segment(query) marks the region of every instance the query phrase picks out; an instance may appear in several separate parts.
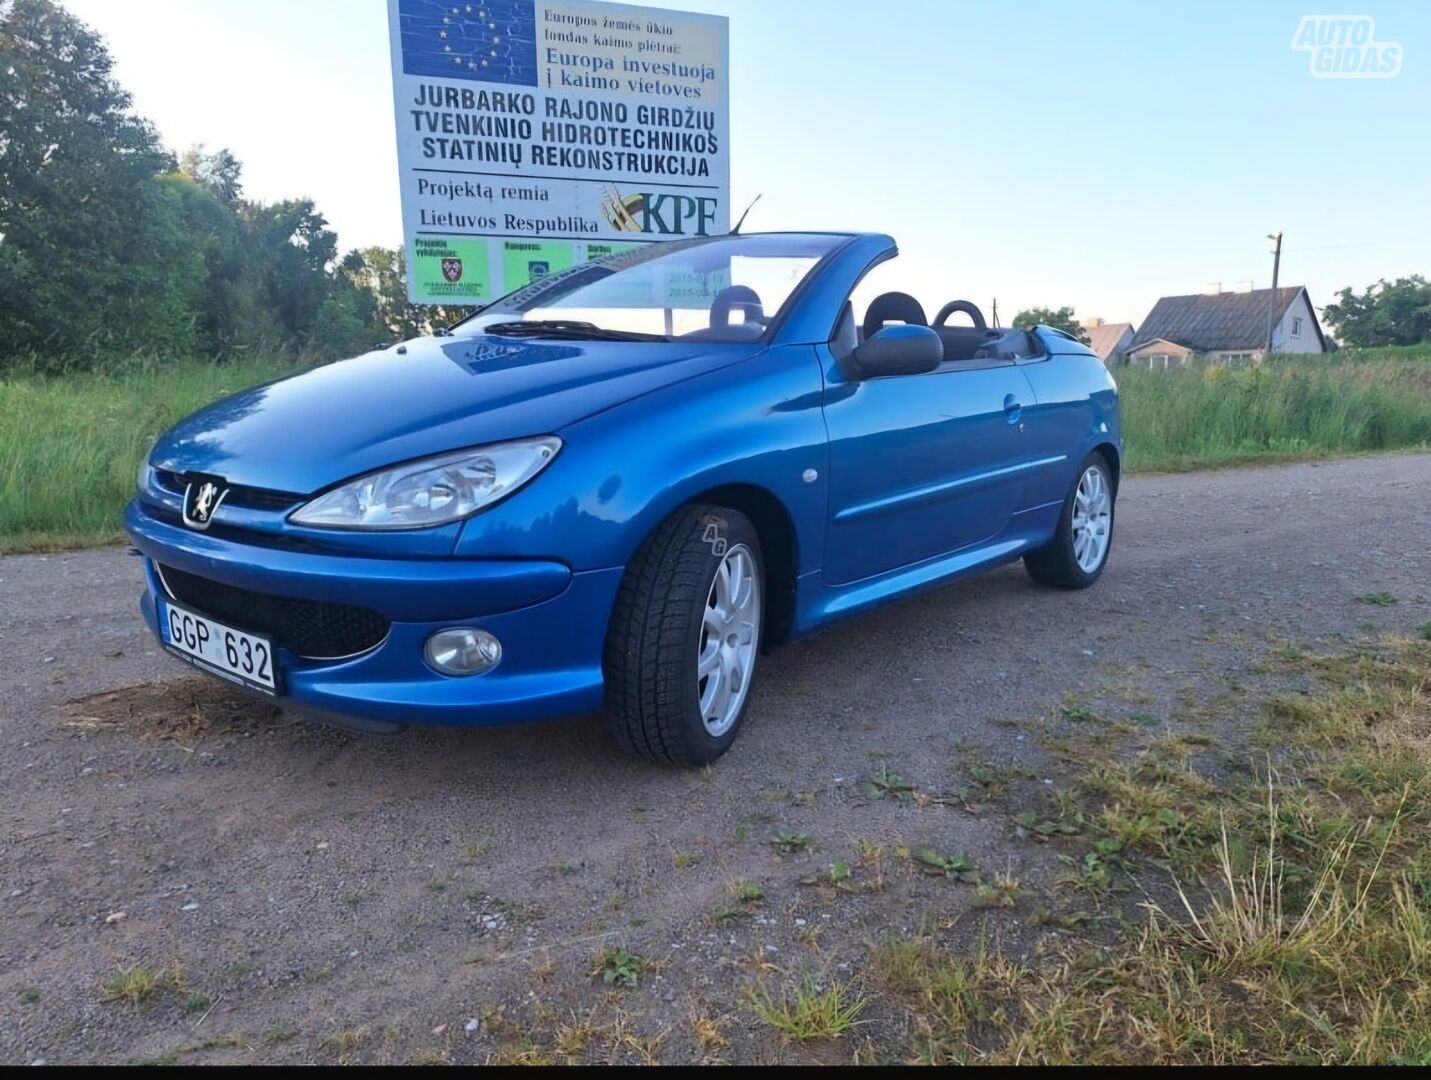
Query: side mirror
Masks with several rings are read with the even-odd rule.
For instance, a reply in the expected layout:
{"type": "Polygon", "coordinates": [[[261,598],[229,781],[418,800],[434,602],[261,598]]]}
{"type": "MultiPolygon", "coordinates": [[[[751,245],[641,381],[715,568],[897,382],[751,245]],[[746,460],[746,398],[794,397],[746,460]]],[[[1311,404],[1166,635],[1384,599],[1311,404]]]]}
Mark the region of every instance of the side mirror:
{"type": "Polygon", "coordinates": [[[943,361],[943,343],[935,331],[925,326],[906,324],[894,324],[885,326],[853,350],[849,358],[853,377],[860,380],[884,376],[924,374],[933,370],[943,361]]]}

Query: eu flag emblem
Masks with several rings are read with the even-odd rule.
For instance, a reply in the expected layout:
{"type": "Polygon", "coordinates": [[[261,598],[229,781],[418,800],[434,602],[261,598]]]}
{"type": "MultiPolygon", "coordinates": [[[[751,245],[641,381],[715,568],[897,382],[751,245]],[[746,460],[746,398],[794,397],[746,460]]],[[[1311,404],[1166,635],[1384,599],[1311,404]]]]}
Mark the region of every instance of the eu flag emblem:
{"type": "Polygon", "coordinates": [[[399,0],[400,37],[403,71],[408,75],[430,76],[529,86],[537,86],[534,0],[399,0]]]}

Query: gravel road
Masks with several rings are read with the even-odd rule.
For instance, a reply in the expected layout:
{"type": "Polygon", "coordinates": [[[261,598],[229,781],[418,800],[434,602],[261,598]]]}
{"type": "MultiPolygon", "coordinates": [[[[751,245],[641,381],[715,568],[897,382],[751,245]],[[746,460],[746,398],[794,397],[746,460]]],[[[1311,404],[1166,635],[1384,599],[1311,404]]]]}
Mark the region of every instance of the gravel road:
{"type": "MultiPolygon", "coordinates": [[[[1037,589],[1017,566],[894,606],[767,656],[746,728],[732,753],[709,770],[672,771],[624,759],[590,718],[507,730],[417,731],[389,740],[348,736],[250,703],[162,654],[140,626],[138,564],[120,548],[0,559],[0,1062],[482,1060],[552,1018],[599,1014],[631,1036],[600,1044],[616,1060],[848,1061],[848,1052],[785,1044],[751,1017],[742,988],[765,977],[857,974],[865,941],[933,922],[951,927],[969,910],[968,892],[900,874],[881,895],[843,897],[809,883],[865,842],[965,851],[978,865],[1020,877],[1029,893],[1052,886],[1058,865],[1046,849],[1019,842],[1007,817],[979,803],[994,782],[1035,797],[1059,778],[1037,735],[1069,726],[1068,704],[1169,718],[1281,641],[1321,642],[1378,629],[1414,634],[1431,616],[1431,455],[1400,455],[1126,480],[1110,568],[1092,591],[1067,595],[1037,589]],[[653,962],[636,989],[614,991],[588,975],[602,945],[622,946],[653,962]],[[156,971],[159,984],[143,1004],[105,1000],[104,980],[134,965],[156,971]],[[943,801],[873,797],[862,779],[894,771],[924,791],[963,793],[943,801]],[[698,1041],[688,1020],[692,1015],[725,1016],[727,1047],[698,1041]],[[782,853],[770,838],[779,830],[810,835],[814,850],[782,853]],[[762,899],[731,900],[737,882],[760,882],[762,899]]],[[[1031,947],[1033,931],[1015,917],[1000,930],[1014,949],[1031,947]]],[[[865,1038],[900,1019],[874,1016],[865,1038]]]]}

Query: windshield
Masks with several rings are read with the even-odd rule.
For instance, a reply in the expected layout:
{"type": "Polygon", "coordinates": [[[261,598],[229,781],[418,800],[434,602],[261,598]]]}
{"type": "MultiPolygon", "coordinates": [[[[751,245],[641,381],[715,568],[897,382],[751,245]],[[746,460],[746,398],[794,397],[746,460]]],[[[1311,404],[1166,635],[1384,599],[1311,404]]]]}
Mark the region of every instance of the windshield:
{"type": "Polygon", "coordinates": [[[760,234],[646,244],[544,277],[490,305],[455,328],[460,332],[519,337],[634,340],[700,340],[716,342],[750,342],[759,340],[786,301],[819,260],[847,238],[837,235],[803,234],[760,234]]]}

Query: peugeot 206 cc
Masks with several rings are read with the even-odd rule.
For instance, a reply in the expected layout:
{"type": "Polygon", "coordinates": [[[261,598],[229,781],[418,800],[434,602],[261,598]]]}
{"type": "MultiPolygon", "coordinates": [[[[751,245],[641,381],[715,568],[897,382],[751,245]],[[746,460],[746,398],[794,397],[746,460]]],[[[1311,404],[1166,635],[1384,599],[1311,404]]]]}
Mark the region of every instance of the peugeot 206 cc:
{"type": "Polygon", "coordinates": [[[410,724],[491,725],[599,711],[626,749],[664,763],[705,764],[730,747],[746,715],[762,650],[887,601],[1021,558],[1036,582],[1073,590],[1093,584],[1109,557],[1122,454],[1115,383],[1095,354],[1062,331],[990,328],[974,303],[954,299],[930,319],[909,294],[888,291],[863,303],[866,275],[897,253],[889,236],[783,232],[650,244],[543,277],[446,330],[242,392],[187,417],[159,439],[144,463],[124,523],[144,563],[143,616],[166,648],[209,673],[355,728],[391,732],[410,724]]]}

